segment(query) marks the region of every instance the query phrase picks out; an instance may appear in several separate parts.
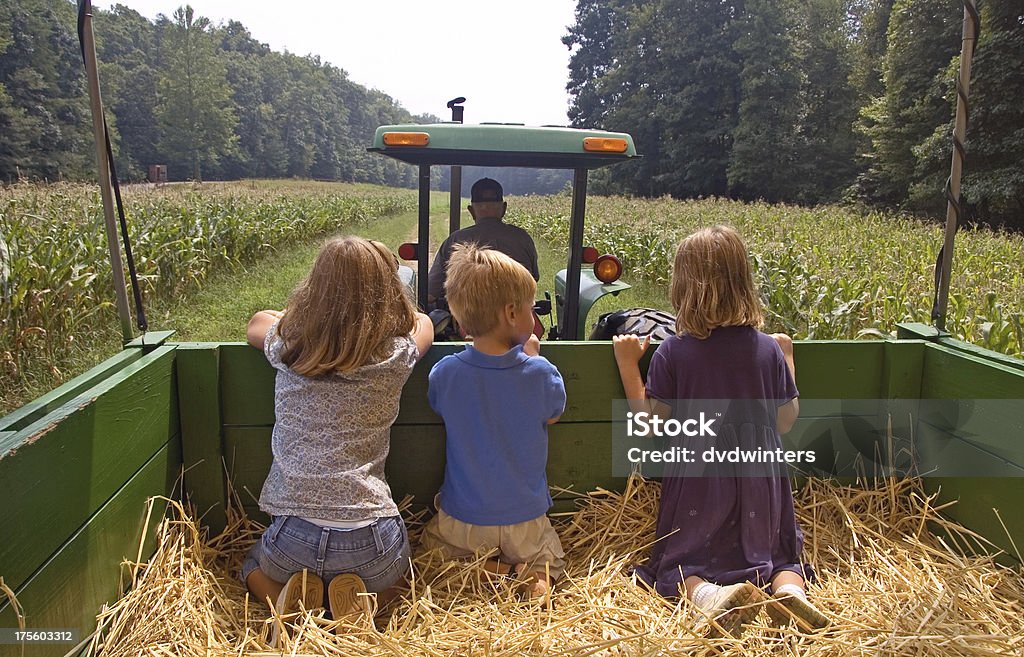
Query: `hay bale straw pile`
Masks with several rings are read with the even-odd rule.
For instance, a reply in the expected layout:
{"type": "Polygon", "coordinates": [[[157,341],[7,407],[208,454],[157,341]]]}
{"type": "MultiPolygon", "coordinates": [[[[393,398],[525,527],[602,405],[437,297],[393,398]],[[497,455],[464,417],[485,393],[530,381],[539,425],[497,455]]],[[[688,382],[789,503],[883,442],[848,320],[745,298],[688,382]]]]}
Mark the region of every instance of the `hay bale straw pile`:
{"type": "MultiPolygon", "coordinates": [[[[133,586],[122,599],[99,614],[100,631],[93,640],[88,654],[108,657],[145,655],[216,656],[273,654],[310,655],[558,655],[566,657],[684,654],[693,655],[1023,655],[1024,647],[1024,572],[1003,566],[983,554],[984,540],[943,518],[915,480],[891,480],[861,489],[812,479],[797,494],[797,512],[807,538],[807,556],[821,574],[809,595],[833,622],[826,632],[806,636],[793,627],[774,629],[764,612],[740,639],[706,639],[696,627],[697,613],[687,601],[668,601],[637,586],[625,575],[629,565],[643,559],[653,536],[660,485],[635,476],[621,494],[600,490],[579,497],[579,512],[556,519],[569,565],[550,606],[520,600],[509,585],[482,582],[477,565],[443,563],[434,553],[416,553],[410,590],[402,600],[378,615],[375,624],[337,625],[322,608],[300,614],[277,649],[267,644],[273,624],[284,622],[248,596],[236,575],[246,550],[263,528],[236,513],[223,534],[208,540],[181,506],[174,502],[159,529],[158,550],[148,563],[125,565],[133,586]]],[[[424,517],[407,514],[414,546],[424,517]]]]}

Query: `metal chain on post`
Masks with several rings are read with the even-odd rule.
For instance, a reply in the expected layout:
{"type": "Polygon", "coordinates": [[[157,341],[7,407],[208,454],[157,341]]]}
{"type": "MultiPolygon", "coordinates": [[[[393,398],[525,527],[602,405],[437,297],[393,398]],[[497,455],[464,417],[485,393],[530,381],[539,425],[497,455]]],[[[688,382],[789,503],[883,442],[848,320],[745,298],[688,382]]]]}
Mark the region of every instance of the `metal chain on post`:
{"type": "Polygon", "coordinates": [[[962,0],[964,8],[962,47],[958,77],[956,81],[957,103],[953,135],[953,149],[950,174],[945,187],[947,210],[944,242],[938,253],[935,271],[935,293],[931,316],[937,330],[941,332],[946,330],[946,324],[955,234],[963,217],[960,183],[966,155],[965,145],[966,129],[969,110],[968,97],[970,82],[971,60],[975,50],[980,32],[980,19],[975,0],[962,0]]]}

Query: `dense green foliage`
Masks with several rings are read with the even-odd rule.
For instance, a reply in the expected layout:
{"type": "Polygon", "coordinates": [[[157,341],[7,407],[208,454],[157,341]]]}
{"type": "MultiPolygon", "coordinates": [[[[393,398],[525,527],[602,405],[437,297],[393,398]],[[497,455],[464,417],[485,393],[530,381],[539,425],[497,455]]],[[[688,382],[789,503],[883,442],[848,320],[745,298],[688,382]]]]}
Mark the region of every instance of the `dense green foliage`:
{"type": "Polygon", "coordinates": [[[226,68],[216,57],[213,40],[208,37],[210,22],[202,17],[196,18],[191,6],[174,11],[173,25],[168,31],[164,44],[168,69],[178,73],[161,77],[157,95],[166,100],[155,108],[160,131],[162,151],[172,160],[191,163],[192,180],[202,181],[201,167],[205,164],[216,165],[222,156],[231,153],[238,139],[235,132],[238,122],[232,103],[226,68]]]}
{"type": "MultiPolygon", "coordinates": [[[[380,216],[415,208],[416,194],[378,187],[306,184],[270,185],[255,182],[228,186],[204,185],[199,191],[187,186],[126,190],[125,201],[135,227],[134,246],[145,303],[177,298],[196,289],[212,272],[233,268],[286,245],[362,224],[380,216]]],[[[99,326],[108,322],[112,312],[113,294],[99,194],[90,186],[66,184],[45,186],[22,184],[0,190],[0,243],[7,243],[7,273],[0,306],[0,400],[26,385],[33,363],[45,362],[57,372],[82,348],[86,348],[99,326]]]]}
{"type": "MultiPolygon", "coordinates": [[[[568,88],[573,100],[569,115],[574,124],[632,132],[643,160],[599,174],[594,187],[606,192],[687,198],[710,196],[815,204],[847,199],[935,214],[945,211],[943,188],[949,168],[955,95],[953,83],[959,59],[963,10],[960,0],[585,0],[577,0],[576,21],[563,41],[572,49],[568,88]]],[[[1024,111],[1019,99],[1024,92],[1024,10],[1019,2],[979,2],[984,26],[975,56],[964,193],[972,219],[1024,228],[1024,111]]]]}
{"type": "MultiPolygon", "coordinates": [[[[688,200],[591,197],[587,207],[585,243],[622,257],[626,280],[651,282],[662,289],[663,308],[669,308],[667,288],[675,249],[680,239],[699,227],[721,222],[735,226],[743,235],[751,252],[768,312],[767,330],[788,332],[798,339],[846,339],[894,332],[898,321],[929,322],[935,254],[941,242],[941,227],[913,219],[878,213],[867,214],[828,205],[812,209],[763,202],[747,203],[718,199],[688,200]]],[[[1024,354],[1024,237],[983,230],[966,230],[958,238],[948,317],[948,330],[967,341],[1021,358],[1024,354]]],[[[513,199],[508,220],[529,230],[536,237],[564,247],[568,233],[569,198],[556,196],[513,199]]],[[[630,306],[627,297],[618,302],[630,306]]]]}
{"type": "Polygon", "coordinates": [[[46,2],[38,0],[3,0],[0,4],[0,142],[0,181],[6,181],[21,175],[54,179],[81,172],[94,165],[91,124],[81,59],[73,29],[75,18],[74,5],[67,2],[46,2]]]}
{"type": "MultiPolygon", "coordinates": [[[[945,209],[943,186],[948,173],[962,14],[959,0],[577,0],[576,19],[563,41],[572,50],[568,81],[572,124],[631,132],[643,159],[596,174],[592,189],[603,192],[684,198],[710,196],[809,204],[848,200],[941,216],[945,209]]],[[[122,179],[142,180],[149,164],[168,164],[171,180],[297,177],[414,186],[415,168],[364,152],[374,129],[380,124],[437,120],[432,115],[412,116],[389,96],[353,83],[342,69],[313,57],[273,52],[236,21],[214,26],[185,5],[151,21],[122,4],[94,13],[104,95],[122,179]]],[[[72,0],[0,0],[0,183],[22,179],[75,180],[92,178],[91,131],[72,0]]],[[[976,50],[964,186],[968,219],[1024,229],[1024,47],[1024,11],[1019,2],[981,1],[983,32],[976,50]]],[[[565,176],[503,171],[511,192],[549,193],[565,185],[565,176]]],[[[434,171],[435,189],[447,189],[447,169],[434,171]]]]}
{"type": "MultiPolygon", "coordinates": [[[[411,186],[416,178],[414,168],[365,152],[377,125],[415,120],[389,96],[351,82],[343,70],[313,57],[274,52],[254,39],[238,21],[215,26],[185,6],[152,22],[125,5],[116,5],[110,12],[94,9],[94,26],[104,99],[113,138],[119,174],[124,180],[143,180],[149,164],[167,164],[171,180],[255,177],[299,177],[411,186]]],[[[95,178],[94,154],[84,73],[76,31],[76,4],[68,0],[0,0],[0,183],[21,179],[76,180],[95,178]]]]}

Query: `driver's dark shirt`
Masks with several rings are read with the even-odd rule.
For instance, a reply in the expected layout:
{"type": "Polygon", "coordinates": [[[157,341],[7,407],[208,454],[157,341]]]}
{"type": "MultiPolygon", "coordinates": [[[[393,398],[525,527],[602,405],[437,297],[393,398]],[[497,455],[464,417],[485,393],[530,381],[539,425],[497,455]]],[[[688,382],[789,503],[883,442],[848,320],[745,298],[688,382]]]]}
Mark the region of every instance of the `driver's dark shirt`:
{"type": "Polygon", "coordinates": [[[444,284],[446,277],[446,268],[454,245],[460,243],[475,243],[481,246],[488,246],[504,253],[524,266],[531,274],[535,280],[539,280],[538,258],[535,245],[529,234],[521,228],[507,224],[499,219],[482,219],[472,226],[458,230],[448,236],[439,248],[429,272],[428,291],[432,297],[437,298],[444,296],[444,284]]]}

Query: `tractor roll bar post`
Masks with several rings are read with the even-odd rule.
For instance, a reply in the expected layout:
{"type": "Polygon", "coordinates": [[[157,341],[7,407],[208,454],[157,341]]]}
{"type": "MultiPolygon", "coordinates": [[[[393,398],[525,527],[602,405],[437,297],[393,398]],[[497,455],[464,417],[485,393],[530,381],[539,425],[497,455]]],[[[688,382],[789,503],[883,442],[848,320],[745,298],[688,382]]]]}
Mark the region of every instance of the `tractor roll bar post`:
{"type": "MultiPolygon", "coordinates": [[[[449,234],[460,229],[461,219],[461,204],[462,170],[461,165],[451,165],[450,170],[449,219],[449,234]]],[[[463,123],[464,115],[464,107],[460,104],[465,102],[466,98],[461,96],[448,101],[447,106],[451,111],[451,119],[453,123],[463,123]]]]}
{"type": "Polygon", "coordinates": [[[418,231],[418,240],[416,252],[417,260],[417,296],[420,309],[425,312],[427,308],[428,285],[430,202],[430,165],[419,165],[418,231]]]}
{"type": "Polygon", "coordinates": [[[449,217],[449,234],[459,230],[461,226],[461,198],[462,176],[462,167],[458,165],[452,165],[450,168],[450,195],[449,202],[450,206],[449,217]]]}
{"type": "Polygon", "coordinates": [[[565,311],[562,317],[561,338],[567,340],[579,339],[577,332],[579,305],[579,292],[582,262],[582,248],[588,169],[578,167],[574,172],[569,238],[569,255],[565,293],[565,311]]]}

